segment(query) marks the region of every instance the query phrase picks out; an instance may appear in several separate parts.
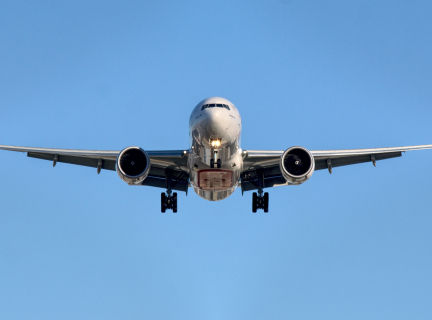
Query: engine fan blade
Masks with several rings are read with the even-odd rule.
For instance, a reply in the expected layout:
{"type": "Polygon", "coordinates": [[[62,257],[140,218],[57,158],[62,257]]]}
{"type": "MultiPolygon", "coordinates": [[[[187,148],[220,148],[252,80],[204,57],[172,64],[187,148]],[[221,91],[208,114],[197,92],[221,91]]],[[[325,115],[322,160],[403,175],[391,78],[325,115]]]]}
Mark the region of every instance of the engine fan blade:
{"type": "Polygon", "coordinates": [[[291,154],[287,156],[284,163],[287,170],[292,174],[296,175],[301,173],[303,164],[301,159],[299,156],[292,154],[291,154]]]}

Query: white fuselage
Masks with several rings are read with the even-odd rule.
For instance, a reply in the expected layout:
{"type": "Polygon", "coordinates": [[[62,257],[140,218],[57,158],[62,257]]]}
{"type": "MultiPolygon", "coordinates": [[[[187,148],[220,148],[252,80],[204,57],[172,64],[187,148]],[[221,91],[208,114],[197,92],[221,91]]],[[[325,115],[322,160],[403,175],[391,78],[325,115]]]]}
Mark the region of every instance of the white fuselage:
{"type": "Polygon", "coordinates": [[[194,190],[198,195],[207,200],[217,201],[226,198],[233,193],[239,182],[243,164],[242,153],[240,146],[240,140],[242,124],[240,115],[236,107],[229,101],[225,99],[217,97],[211,97],[200,102],[193,110],[190,118],[189,127],[189,131],[191,144],[190,153],[188,164],[190,175],[190,182],[194,190]]]}

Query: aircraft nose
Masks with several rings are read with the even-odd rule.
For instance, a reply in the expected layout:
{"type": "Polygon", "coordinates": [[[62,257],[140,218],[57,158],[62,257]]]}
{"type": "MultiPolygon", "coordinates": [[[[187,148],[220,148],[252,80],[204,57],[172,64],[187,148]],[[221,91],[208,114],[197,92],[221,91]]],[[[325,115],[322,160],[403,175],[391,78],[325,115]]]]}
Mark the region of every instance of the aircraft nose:
{"type": "Polygon", "coordinates": [[[223,145],[232,143],[236,138],[239,134],[239,128],[237,124],[234,119],[230,117],[228,110],[223,110],[225,109],[217,110],[215,107],[215,110],[211,110],[205,126],[205,130],[207,134],[207,139],[220,139],[222,144],[223,145]]]}
{"type": "Polygon", "coordinates": [[[210,135],[215,136],[220,136],[224,134],[224,132],[228,129],[231,124],[228,113],[223,110],[213,109],[209,118],[208,117],[207,127],[207,131],[210,135]]]}

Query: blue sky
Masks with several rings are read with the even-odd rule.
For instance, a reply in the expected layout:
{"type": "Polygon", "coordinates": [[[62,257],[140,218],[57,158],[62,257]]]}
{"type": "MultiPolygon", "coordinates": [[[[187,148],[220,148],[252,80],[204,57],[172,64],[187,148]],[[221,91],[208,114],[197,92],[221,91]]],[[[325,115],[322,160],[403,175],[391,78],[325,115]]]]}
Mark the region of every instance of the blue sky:
{"type": "MultiPolygon", "coordinates": [[[[96,174],[96,169],[60,164],[53,170],[51,162],[27,158],[24,154],[1,151],[0,164],[0,319],[425,319],[431,317],[432,281],[431,151],[410,152],[398,159],[341,168],[317,172],[302,186],[270,189],[270,213],[251,213],[251,193],[236,192],[226,200],[214,203],[203,200],[193,193],[179,195],[179,213],[160,214],[160,189],[127,186],[113,171],[96,174]]],[[[297,144],[313,150],[385,147],[432,143],[432,3],[428,1],[233,1],[94,2],[4,1],[0,4],[0,144],[42,147],[117,150],[136,144],[147,150],[188,148],[188,119],[194,105],[208,96],[221,96],[235,103],[243,119],[242,149],[283,150],[297,144]]]]}

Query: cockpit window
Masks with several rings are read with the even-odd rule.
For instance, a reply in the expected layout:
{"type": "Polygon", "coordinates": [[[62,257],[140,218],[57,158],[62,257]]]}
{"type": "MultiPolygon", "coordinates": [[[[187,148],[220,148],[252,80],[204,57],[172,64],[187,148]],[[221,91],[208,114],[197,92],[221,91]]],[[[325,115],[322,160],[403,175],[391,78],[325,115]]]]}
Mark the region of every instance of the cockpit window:
{"type": "Polygon", "coordinates": [[[207,104],[203,105],[201,110],[203,110],[207,108],[211,108],[215,107],[224,108],[228,110],[230,110],[229,106],[225,104],[207,104]]]}

